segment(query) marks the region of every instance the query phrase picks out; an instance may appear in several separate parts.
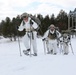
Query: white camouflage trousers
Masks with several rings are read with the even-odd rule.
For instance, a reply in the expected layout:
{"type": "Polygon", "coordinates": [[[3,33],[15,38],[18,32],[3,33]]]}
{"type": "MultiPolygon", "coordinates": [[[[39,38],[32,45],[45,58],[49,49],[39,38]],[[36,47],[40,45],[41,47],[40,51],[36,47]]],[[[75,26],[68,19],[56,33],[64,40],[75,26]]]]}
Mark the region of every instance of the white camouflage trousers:
{"type": "Polygon", "coordinates": [[[65,43],[64,41],[63,46],[63,54],[66,53],[68,54],[69,52],[69,47],[68,43],[65,43]]]}
{"type": "Polygon", "coordinates": [[[34,52],[35,53],[37,53],[37,45],[36,40],[37,36],[37,32],[33,31],[33,39],[32,37],[32,33],[30,33],[26,32],[25,36],[23,37],[23,41],[26,48],[26,49],[30,49],[31,48],[31,44],[34,52]]]}
{"type": "Polygon", "coordinates": [[[48,45],[49,51],[53,50],[53,54],[56,53],[57,53],[57,40],[56,39],[54,40],[48,40],[48,45]]]}

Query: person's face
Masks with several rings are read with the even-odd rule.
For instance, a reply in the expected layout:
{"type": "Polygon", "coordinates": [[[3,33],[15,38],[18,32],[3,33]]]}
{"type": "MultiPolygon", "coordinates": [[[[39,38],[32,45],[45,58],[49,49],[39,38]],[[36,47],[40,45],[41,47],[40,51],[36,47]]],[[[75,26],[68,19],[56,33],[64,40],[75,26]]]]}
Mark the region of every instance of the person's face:
{"type": "Polygon", "coordinates": [[[23,19],[26,23],[28,21],[28,17],[24,17],[23,19]]]}
{"type": "Polygon", "coordinates": [[[50,27],[50,30],[53,31],[55,30],[55,27],[50,27]]]}

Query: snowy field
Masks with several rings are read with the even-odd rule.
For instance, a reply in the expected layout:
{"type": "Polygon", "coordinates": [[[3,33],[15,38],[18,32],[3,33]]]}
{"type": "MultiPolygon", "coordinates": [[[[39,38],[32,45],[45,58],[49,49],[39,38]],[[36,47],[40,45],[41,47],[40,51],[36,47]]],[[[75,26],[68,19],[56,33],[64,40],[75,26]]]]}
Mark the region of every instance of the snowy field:
{"type": "MultiPolygon", "coordinates": [[[[76,75],[76,37],[75,37],[71,40],[72,48],[73,46],[74,56],[72,53],[71,48],[69,45],[70,51],[69,55],[65,55],[57,53],[59,54],[55,55],[47,54],[45,56],[44,51],[43,43],[41,39],[37,39],[38,49],[38,56],[36,57],[33,56],[29,57],[31,56],[26,56],[21,52],[22,56],[20,56],[19,49],[18,41],[12,42],[11,43],[9,39],[2,38],[4,39],[0,39],[0,75],[76,75]]],[[[21,49],[21,51],[24,50],[25,48],[22,42],[23,41],[20,41],[21,49]]]]}

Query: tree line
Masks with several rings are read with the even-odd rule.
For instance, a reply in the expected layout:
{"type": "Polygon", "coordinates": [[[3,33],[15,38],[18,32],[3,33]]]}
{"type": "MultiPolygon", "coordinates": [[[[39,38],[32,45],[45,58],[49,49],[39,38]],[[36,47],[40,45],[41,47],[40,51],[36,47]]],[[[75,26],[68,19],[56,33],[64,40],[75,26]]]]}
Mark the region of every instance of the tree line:
{"type": "MultiPolygon", "coordinates": [[[[56,18],[54,14],[53,14],[49,16],[50,15],[46,15],[44,18],[43,15],[39,14],[37,14],[37,16],[40,20],[41,22],[40,29],[38,31],[40,35],[43,35],[44,33],[48,28],[51,24],[53,24],[57,27],[58,27],[60,31],[65,30],[69,29],[68,28],[68,15],[64,10],[60,10],[59,14],[58,14],[56,18]]],[[[17,17],[12,18],[12,20],[8,17],[6,17],[6,19],[1,21],[0,26],[0,35],[4,36],[5,38],[9,37],[12,42],[12,38],[14,38],[15,41],[16,39],[16,37],[19,36],[21,37],[22,36],[25,34],[25,30],[24,30],[20,32],[18,31],[18,27],[20,24],[22,20],[23,19],[19,19],[21,18],[17,15],[17,17]]]]}

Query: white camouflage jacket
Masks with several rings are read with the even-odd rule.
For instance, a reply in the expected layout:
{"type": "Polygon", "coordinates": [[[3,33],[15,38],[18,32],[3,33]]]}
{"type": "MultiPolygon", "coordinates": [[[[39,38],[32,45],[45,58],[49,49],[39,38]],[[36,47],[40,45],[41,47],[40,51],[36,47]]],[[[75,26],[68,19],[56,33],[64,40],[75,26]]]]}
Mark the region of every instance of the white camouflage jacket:
{"type": "Polygon", "coordinates": [[[23,29],[26,29],[26,31],[30,31],[30,29],[36,29],[38,26],[36,22],[34,22],[29,16],[28,21],[29,22],[25,22],[25,20],[23,25],[23,20],[21,23],[18,29],[19,31],[23,31],[23,29]],[[31,19],[33,23],[31,26],[30,21],[31,19]]]}

